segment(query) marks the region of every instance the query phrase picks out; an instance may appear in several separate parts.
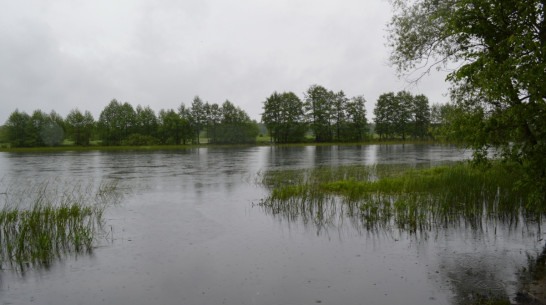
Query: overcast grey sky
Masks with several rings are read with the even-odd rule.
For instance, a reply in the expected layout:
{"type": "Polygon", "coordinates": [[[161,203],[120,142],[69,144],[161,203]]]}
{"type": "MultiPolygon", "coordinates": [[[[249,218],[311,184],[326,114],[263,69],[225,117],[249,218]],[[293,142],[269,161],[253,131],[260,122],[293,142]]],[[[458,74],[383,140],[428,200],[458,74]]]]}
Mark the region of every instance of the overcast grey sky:
{"type": "Polygon", "coordinates": [[[369,119],[378,96],[386,92],[404,90],[427,95],[432,102],[446,102],[444,75],[435,74],[425,78],[417,87],[397,78],[394,68],[388,65],[388,50],[386,46],[386,26],[391,16],[391,8],[387,0],[232,0],[115,0],[54,0],[16,1],[3,1],[0,16],[0,125],[17,108],[30,114],[37,108],[48,112],[55,110],[64,117],[71,109],[90,110],[96,120],[102,110],[113,98],[134,105],[150,106],[154,110],[177,108],[182,102],[189,106],[195,94],[212,103],[222,103],[227,99],[243,109],[254,119],[260,120],[263,102],[274,91],[292,91],[301,97],[311,84],[318,84],[335,91],[344,90],[348,96],[362,95],[366,98],[369,119]]]}

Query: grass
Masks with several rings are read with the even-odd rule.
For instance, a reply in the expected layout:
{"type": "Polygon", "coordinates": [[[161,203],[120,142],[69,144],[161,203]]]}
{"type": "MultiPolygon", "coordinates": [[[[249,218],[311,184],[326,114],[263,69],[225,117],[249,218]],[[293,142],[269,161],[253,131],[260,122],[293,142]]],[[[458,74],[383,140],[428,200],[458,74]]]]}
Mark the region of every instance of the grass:
{"type": "Polygon", "coordinates": [[[101,183],[97,186],[74,183],[65,185],[59,184],[59,181],[47,181],[22,189],[15,187],[7,187],[1,198],[2,204],[0,211],[0,260],[3,266],[7,264],[16,269],[23,269],[30,266],[48,265],[55,259],[69,253],[82,253],[92,251],[95,239],[103,224],[102,216],[106,207],[119,199],[116,182],[101,183]]]}
{"type": "Polygon", "coordinates": [[[528,204],[527,190],[515,187],[515,182],[522,174],[516,166],[498,163],[486,168],[476,168],[467,163],[457,163],[433,168],[413,168],[408,165],[391,165],[324,167],[306,170],[293,170],[271,171],[261,174],[258,182],[271,190],[269,195],[258,204],[271,213],[280,215],[292,220],[301,219],[306,223],[312,221],[322,226],[342,222],[345,217],[367,229],[394,228],[411,232],[430,230],[451,225],[463,225],[478,228],[485,222],[501,220],[510,223],[517,223],[521,218],[539,220],[544,212],[528,204]]]}
{"type": "Polygon", "coordinates": [[[131,146],[127,145],[111,146],[102,146],[100,141],[91,141],[89,146],[76,146],[73,141],[65,140],[60,146],[48,147],[13,147],[6,143],[0,145],[0,152],[20,152],[22,153],[70,151],[90,151],[94,150],[109,151],[142,150],[172,150],[192,148],[237,147],[262,146],[340,146],[363,145],[381,145],[404,144],[440,144],[441,142],[429,140],[382,140],[377,139],[367,140],[360,142],[338,142],[316,143],[311,139],[307,139],[305,142],[299,143],[272,144],[269,136],[262,135],[261,137],[257,137],[256,144],[209,144],[207,138],[200,137],[200,144],[160,145],[153,145],[131,146]]]}

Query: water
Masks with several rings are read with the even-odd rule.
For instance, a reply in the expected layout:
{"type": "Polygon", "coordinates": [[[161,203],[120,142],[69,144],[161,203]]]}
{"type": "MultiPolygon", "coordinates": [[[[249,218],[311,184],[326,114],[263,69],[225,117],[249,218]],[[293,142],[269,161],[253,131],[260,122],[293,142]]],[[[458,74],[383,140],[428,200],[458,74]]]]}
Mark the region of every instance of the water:
{"type": "Polygon", "coordinates": [[[544,234],[538,231],[537,225],[501,226],[482,229],[456,228],[414,235],[392,231],[368,232],[350,224],[341,227],[318,230],[313,224],[305,224],[270,215],[254,204],[266,196],[266,191],[254,182],[259,171],[287,168],[308,168],[319,165],[391,163],[434,164],[468,158],[471,153],[448,146],[423,145],[322,146],[224,148],[204,148],[188,150],[103,152],[99,151],[34,154],[0,153],[1,185],[25,185],[44,180],[83,181],[118,180],[126,193],[121,203],[106,210],[106,232],[91,255],[70,256],[55,262],[48,268],[35,268],[21,273],[6,269],[0,273],[0,302],[4,304],[212,304],[465,304],[475,288],[512,298],[518,288],[517,272],[527,264],[527,254],[535,255],[542,250],[544,234]]]}

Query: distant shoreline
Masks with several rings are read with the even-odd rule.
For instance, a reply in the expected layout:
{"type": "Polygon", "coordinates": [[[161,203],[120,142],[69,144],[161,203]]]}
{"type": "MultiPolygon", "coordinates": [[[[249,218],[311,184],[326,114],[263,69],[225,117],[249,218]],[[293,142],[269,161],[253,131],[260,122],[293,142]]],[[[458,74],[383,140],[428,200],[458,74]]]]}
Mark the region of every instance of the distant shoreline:
{"type": "Polygon", "coordinates": [[[428,140],[417,141],[411,140],[407,141],[395,140],[388,140],[384,141],[348,142],[314,143],[316,142],[291,143],[283,143],[277,144],[271,143],[239,144],[192,144],[170,145],[128,146],[124,145],[118,146],[65,146],[43,147],[28,147],[6,148],[0,148],[0,152],[47,152],[70,151],[126,151],[137,150],[141,151],[152,150],[177,150],[201,148],[226,148],[249,147],[285,147],[308,146],[346,146],[369,145],[387,145],[410,144],[424,145],[425,144],[441,144],[448,145],[453,143],[428,140]]]}

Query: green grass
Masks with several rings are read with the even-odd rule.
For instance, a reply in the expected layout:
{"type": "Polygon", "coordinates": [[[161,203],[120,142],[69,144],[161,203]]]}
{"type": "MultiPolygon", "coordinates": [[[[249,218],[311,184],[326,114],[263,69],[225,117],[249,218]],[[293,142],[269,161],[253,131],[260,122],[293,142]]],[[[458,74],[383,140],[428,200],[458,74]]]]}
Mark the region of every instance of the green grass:
{"type": "Polygon", "coordinates": [[[8,187],[2,193],[0,215],[0,260],[3,266],[7,264],[16,269],[23,269],[30,266],[48,265],[55,259],[69,253],[76,253],[91,252],[96,236],[103,224],[102,216],[106,207],[119,199],[119,194],[116,182],[102,183],[96,186],[77,184],[58,185],[58,181],[47,181],[22,189],[15,187],[8,187]]]}
{"type": "Polygon", "coordinates": [[[367,229],[392,228],[413,232],[428,230],[454,225],[463,225],[477,228],[489,221],[504,221],[517,223],[521,217],[538,220],[544,212],[536,207],[528,204],[527,189],[517,188],[515,182],[522,174],[516,166],[498,163],[486,168],[476,168],[467,163],[455,163],[455,164],[432,168],[412,168],[408,165],[391,165],[324,167],[306,170],[294,170],[272,171],[261,174],[258,182],[270,190],[270,195],[258,203],[271,213],[285,216],[292,220],[301,219],[305,222],[311,221],[333,220],[339,222],[341,218],[348,218],[367,229]]]}

